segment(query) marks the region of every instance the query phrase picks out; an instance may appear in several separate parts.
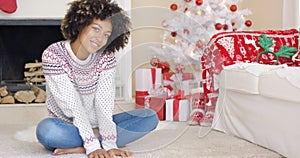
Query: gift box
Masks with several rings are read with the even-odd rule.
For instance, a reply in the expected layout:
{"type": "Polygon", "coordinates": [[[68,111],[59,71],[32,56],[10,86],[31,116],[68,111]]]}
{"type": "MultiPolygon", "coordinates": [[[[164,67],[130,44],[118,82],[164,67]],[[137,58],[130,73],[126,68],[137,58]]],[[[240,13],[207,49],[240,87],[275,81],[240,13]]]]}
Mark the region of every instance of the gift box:
{"type": "Polygon", "coordinates": [[[153,96],[150,95],[146,96],[140,96],[137,98],[138,102],[136,105],[136,107],[137,109],[142,108],[148,108],[154,110],[156,112],[159,119],[160,120],[165,120],[165,103],[166,97],[162,96],[153,96]],[[143,103],[141,102],[144,101],[143,103]]]}
{"type": "Polygon", "coordinates": [[[168,121],[187,121],[189,116],[190,112],[189,100],[185,99],[179,100],[181,99],[167,99],[166,102],[166,116],[165,120],[168,121]]]}
{"type": "Polygon", "coordinates": [[[159,120],[164,120],[165,118],[165,106],[166,94],[162,87],[162,75],[161,68],[153,68],[149,69],[140,69],[136,70],[135,74],[136,88],[136,96],[135,100],[136,104],[136,108],[148,108],[153,109],[157,113],[159,120]]]}
{"type": "Polygon", "coordinates": [[[165,101],[167,97],[166,93],[162,87],[158,88],[149,90],[147,94],[148,95],[141,94],[140,96],[136,96],[136,108],[148,108],[153,110],[156,112],[159,119],[160,120],[165,120],[165,101]]]}
{"type": "Polygon", "coordinates": [[[136,99],[135,101],[137,106],[144,106],[145,96],[148,96],[149,94],[149,90],[154,89],[161,87],[162,83],[162,76],[161,69],[159,68],[152,68],[150,69],[137,69],[135,73],[135,86],[136,92],[135,90],[136,95],[136,99]]]}
{"type": "Polygon", "coordinates": [[[146,91],[146,92],[151,89],[155,89],[160,87],[162,84],[162,72],[161,68],[151,68],[149,69],[137,69],[135,72],[135,87],[137,92],[146,91]]]}

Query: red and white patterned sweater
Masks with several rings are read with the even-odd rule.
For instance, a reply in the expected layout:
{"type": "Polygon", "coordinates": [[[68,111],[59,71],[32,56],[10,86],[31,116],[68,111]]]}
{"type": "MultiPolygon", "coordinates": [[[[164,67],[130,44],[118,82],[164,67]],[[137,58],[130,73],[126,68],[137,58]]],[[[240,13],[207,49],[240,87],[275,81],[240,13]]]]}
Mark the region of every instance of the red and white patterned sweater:
{"type": "Polygon", "coordinates": [[[97,149],[101,149],[100,143],[94,134],[92,128],[99,128],[99,131],[102,137],[102,144],[104,149],[108,150],[112,148],[117,148],[116,143],[116,126],[112,119],[114,107],[115,85],[114,81],[115,73],[116,60],[114,55],[103,55],[100,53],[91,54],[86,60],[82,61],[75,56],[70,46],[70,41],[61,41],[51,45],[43,52],[42,59],[44,75],[46,79],[46,87],[47,97],[46,104],[49,111],[53,116],[60,118],[67,122],[74,124],[79,130],[80,136],[84,142],[84,146],[87,154],[97,149]]]}

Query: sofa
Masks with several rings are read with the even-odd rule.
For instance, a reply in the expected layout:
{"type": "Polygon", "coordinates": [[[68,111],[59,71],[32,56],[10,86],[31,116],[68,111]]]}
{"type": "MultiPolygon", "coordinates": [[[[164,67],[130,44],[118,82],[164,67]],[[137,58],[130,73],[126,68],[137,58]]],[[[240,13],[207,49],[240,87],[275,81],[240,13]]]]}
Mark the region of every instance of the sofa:
{"type": "Polygon", "coordinates": [[[300,138],[300,114],[300,79],[299,56],[299,32],[295,29],[287,30],[244,31],[230,32],[225,32],[214,35],[208,44],[208,48],[204,52],[202,59],[202,73],[204,92],[208,101],[207,102],[207,107],[214,107],[215,111],[213,119],[212,128],[219,131],[236,136],[267,148],[289,158],[298,157],[300,153],[298,149],[300,142],[297,138],[300,138]],[[267,50],[263,48],[262,35],[270,39],[273,44],[267,50]],[[296,48],[286,56],[275,56],[283,50],[289,48],[296,48]]]}

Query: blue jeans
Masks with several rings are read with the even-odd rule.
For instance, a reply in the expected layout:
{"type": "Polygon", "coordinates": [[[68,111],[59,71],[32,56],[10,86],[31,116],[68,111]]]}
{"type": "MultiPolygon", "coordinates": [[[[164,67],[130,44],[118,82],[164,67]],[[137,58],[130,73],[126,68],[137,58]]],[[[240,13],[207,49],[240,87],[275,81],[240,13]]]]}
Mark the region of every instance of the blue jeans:
{"type": "MultiPolygon", "coordinates": [[[[137,109],[134,110],[113,115],[113,120],[116,124],[117,128],[117,146],[119,147],[134,141],[142,137],[150,132],[155,129],[158,123],[158,118],[155,111],[148,109],[137,109]]],[[[58,118],[46,118],[39,123],[36,130],[36,134],[37,138],[42,145],[47,149],[51,151],[57,148],[66,148],[83,147],[83,141],[79,134],[78,128],[73,125],[74,124],[67,123],[62,120],[58,118]]],[[[101,145],[101,135],[98,139],[101,145]]]]}

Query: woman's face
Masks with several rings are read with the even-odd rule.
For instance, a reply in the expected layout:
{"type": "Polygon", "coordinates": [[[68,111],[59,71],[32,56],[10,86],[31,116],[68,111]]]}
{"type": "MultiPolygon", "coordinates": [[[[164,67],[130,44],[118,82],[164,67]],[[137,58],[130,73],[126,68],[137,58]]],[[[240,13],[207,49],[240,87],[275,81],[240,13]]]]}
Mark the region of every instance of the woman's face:
{"type": "Polygon", "coordinates": [[[80,42],[81,47],[80,49],[81,51],[85,51],[87,53],[94,53],[96,52],[104,46],[105,46],[112,32],[112,25],[110,21],[109,20],[105,20],[103,21],[99,19],[94,19],[91,24],[85,27],[79,35],[78,38],[80,42]]]}

